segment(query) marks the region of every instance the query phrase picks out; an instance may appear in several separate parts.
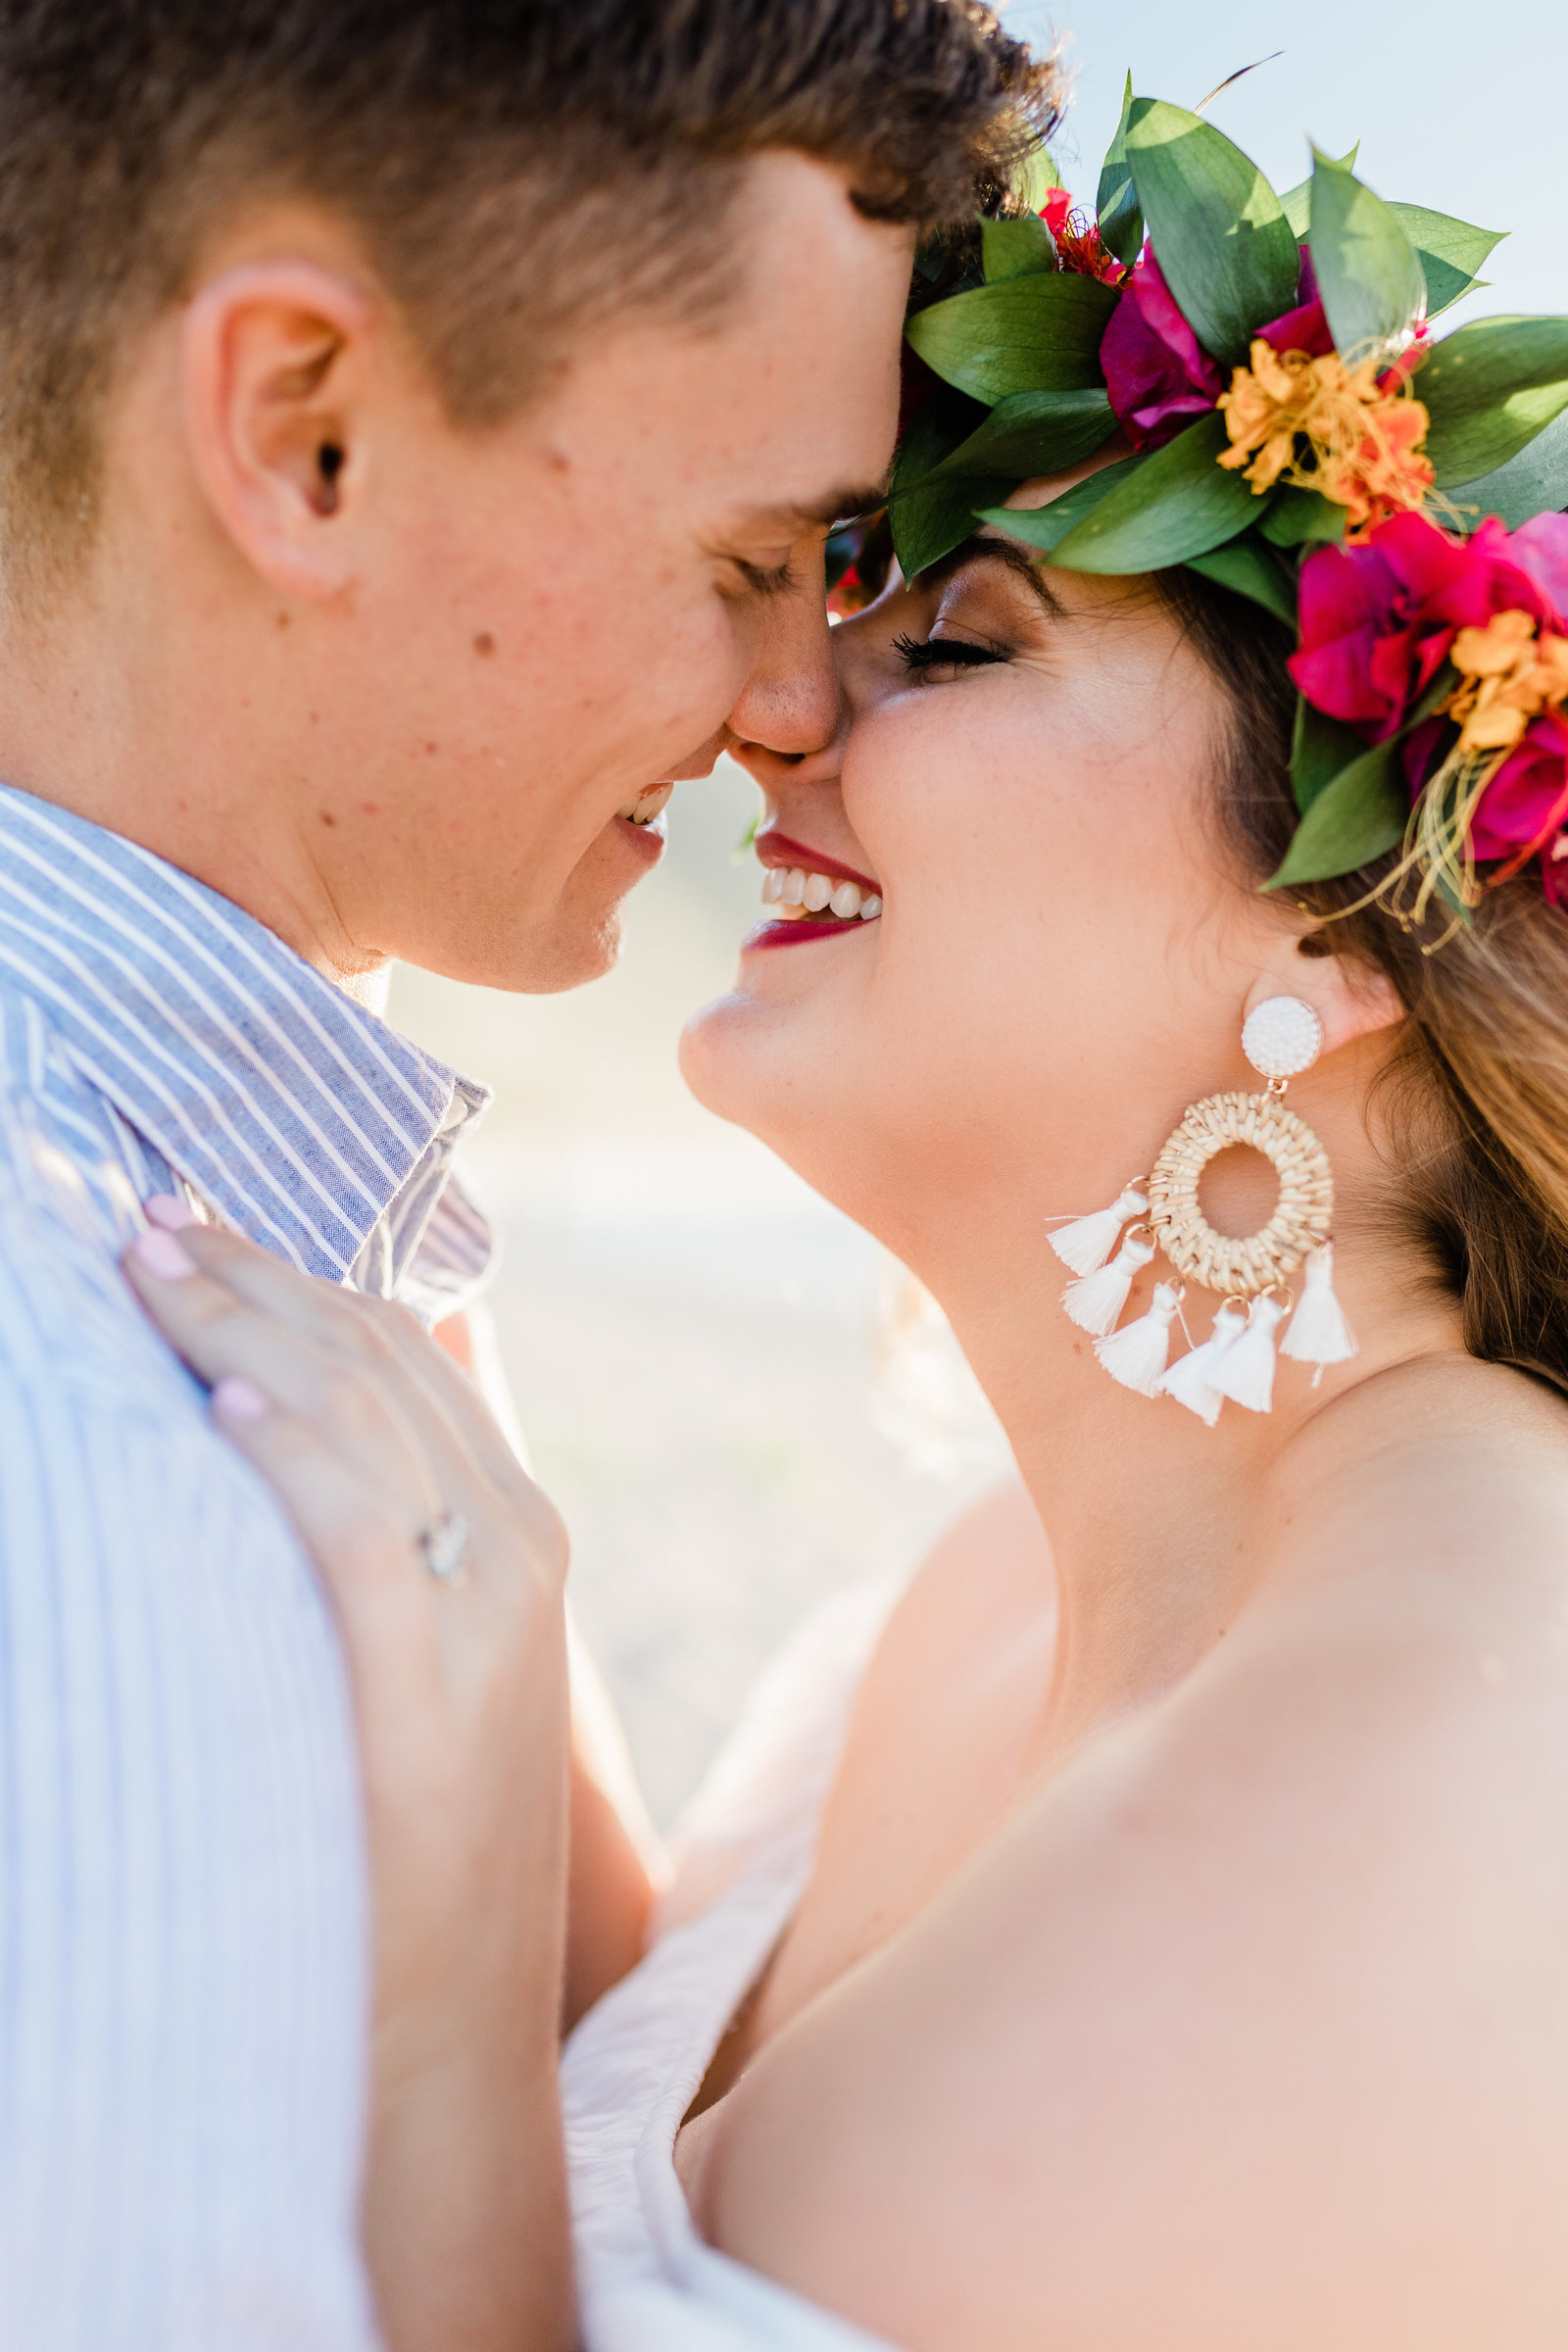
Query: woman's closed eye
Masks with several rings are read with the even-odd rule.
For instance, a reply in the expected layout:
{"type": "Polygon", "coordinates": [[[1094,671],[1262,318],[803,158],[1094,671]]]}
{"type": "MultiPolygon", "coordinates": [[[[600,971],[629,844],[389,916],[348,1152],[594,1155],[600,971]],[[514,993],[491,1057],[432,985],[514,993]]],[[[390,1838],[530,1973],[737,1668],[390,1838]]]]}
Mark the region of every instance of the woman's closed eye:
{"type": "Polygon", "coordinates": [[[907,670],[919,676],[926,676],[944,669],[958,671],[1004,662],[1009,658],[1006,653],[994,647],[953,636],[933,637],[922,641],[902,633],[894,641],[895,650],[907,670]]]}

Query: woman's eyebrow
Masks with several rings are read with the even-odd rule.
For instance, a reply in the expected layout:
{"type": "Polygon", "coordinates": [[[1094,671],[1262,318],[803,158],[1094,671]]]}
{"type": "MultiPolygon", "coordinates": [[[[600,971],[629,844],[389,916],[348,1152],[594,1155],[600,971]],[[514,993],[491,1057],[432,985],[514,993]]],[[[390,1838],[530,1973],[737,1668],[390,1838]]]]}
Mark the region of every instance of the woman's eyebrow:
{"type": "Polygon", "coordinates": [[[1058,617],[1064,609],[1043,574],[1039,558],[1017,543],[999,537],[975,535],[917,576],[921,589],[940,588],[957,571],[980,559],[1001,563],[1024,582],[1050,616],[1058,617]]]}

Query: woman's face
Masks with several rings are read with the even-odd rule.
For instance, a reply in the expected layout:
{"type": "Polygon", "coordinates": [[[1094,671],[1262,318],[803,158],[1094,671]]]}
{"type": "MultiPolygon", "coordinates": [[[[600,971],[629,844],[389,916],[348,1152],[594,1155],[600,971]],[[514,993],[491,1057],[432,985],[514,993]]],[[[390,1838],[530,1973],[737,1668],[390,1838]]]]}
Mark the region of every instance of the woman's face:
{"type": "Polygon", "coordinates": [[[859,877],[883,902],[876,919],[763,921],[744,946],[735,992],[697,1012],[684,1038],[683,1070],[702,1102],[760,1135],[815,1185],[919,1267],[928,1266],[961,1211],[971,1232],[988,1202],[1015,1204],[1034,1220],[1100,1207],[1143,1168],[1193,1097],[1250,1079],[1238,1043],[1245,998],[1279,928],[1279,914],[1224,873],[1209,809],[1225,730],[1220,691],[1178,621],[1149,585],[1040,568],[1001,538],[983,538],[835,631],[844,700],[840,737],[831,750],[797,760],[743,750],[768,800],[757,849],[764,866],[859,877]]]}

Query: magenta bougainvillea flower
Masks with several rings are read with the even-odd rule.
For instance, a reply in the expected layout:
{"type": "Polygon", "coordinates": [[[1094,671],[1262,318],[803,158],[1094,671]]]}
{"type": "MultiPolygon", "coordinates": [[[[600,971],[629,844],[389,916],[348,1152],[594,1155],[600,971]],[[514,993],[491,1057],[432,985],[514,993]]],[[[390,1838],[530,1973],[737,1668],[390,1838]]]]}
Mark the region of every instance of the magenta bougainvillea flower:
{"type": "MultiPolygon", "coordinates": [[[[1481,861],[1503,859],[1516,864],[1546,845],[1568,820],[1568,722],[1560,709],[1549,709],[1532,721],[1521,741],[1489,781],[1470,826],[1474,858],[1481,861]]],[[[1568,858],[1543,857],[1542,873],[1546,895],[1557,906],[1568,902],[1568,858]]]]}
{"type": "Polygon", "coordinates": [[[1268,342],[1277,352],[1299,351],[1311,357],[1325,357],[1336,349],[1321,300],[1309,249],[1304,245],[1299,248],[1300,268],[1296,308],[1256,329],[1259,338],[1268,342]]]}
{"type": "MultiPolygon", "coordinates": [[[[1225,372],[1201,348],[1170,291],[1152,248],[1148,244],[1123,285],[1122,297],[1102,338],[1100,356],[1112,412],[1135,450],[1152,449],[1170,439],[1195,417],[1214,408],[1225,385],[1225,372]]],[[[1297,304],[1291,311],[1257,328],[1257,335],[1278,351],[1300,351],[1311,357],[1325,356],[1335,349],[1308,251],[1302,246],[1297,304]]]]}
{"type": "Polygon", "coordinates": [[[1563,633],[1562,612],[1568,607],[1568,515],[1543,514],[1510,534],[1489,517],[1466,544],[1456,542],[1419,514],[1402,513],[1381,523],[1359,545],[1319,548],[1302,566],[1299,588],[1299,648],[1288,665],[1298,689],[1318,710],[1354,725],[1371,743],[1395,736],[1449,653],[1460,628],[1483,627],[1499,612],[1520,611],[1563,633]]]}
{"type": "Polygon", "coordinates": [[[1220,367],[1202,351],[1169,289],[1151,247],[1147,245],[1124,285],[1100,346],[1100,358],[1111,410],[1135,450],[1152,449],[1169,440],[1196,416],[1213,409],[1225,384],[1220,367]]]}

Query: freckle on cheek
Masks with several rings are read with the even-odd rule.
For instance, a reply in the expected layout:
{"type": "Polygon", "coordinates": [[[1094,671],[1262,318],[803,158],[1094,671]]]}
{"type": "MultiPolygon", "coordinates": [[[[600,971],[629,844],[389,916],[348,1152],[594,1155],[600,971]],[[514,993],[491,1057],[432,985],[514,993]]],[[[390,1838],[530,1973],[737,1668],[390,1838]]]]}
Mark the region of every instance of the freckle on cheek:
{"type": "Polygon", "coordinates": [[[481,631],[475,635],[472,641],[474,652],[483,659],[495,655],[496,643],[494,636],[489,631],[481,631]]]}

